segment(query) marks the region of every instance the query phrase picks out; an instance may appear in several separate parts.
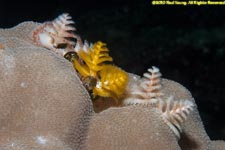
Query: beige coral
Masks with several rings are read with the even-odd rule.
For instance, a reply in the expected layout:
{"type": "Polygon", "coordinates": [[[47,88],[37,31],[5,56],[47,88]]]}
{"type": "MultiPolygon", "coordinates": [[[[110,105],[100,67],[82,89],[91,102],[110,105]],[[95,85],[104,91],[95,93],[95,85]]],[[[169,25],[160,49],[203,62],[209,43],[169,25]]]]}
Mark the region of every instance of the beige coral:
{"type": "Polygon", "coordinates": [[[75,72],[71,64],[62,58],[58,58],[55,54],[43,48],[41,48],[30,45],[25,41],[13,38],[0,38],[0,42],[4,44],[6,48],[0,52],[0,79],[1,77],[0,86],[0,150],[9,149],[27,150],[30,149],[40,149],[42,145],[36,142],[38,137],[42,136],[47,139],[46,147],[52,147],[48,149],[58,149],[64,145],[70,149],[83,149],[85,139],[88,126],[88,122],[91,115],[93,113],[91,101],[89,96],[75,72]],[[18,47],[11,47],[11,45],[18,45],[18,47]],[[58,143],[55,145],[51,144],[58,143]]]}
{"type": "MultiPolygon", "coordinates": [[[[175,150],[191,150],[224,149],[225,145],[223,141],[212,142],[207,135],[204,128],[198,113],[197,107],[194,107],[193,111],[187,119],[183,126],[183,130],[179,142],[174,133],[164,122],[160,116],[160,112],[155,107],[149,106],[132,106],[116,108],[110,108],[99,113],[94,113],[92,104],[88,92],[86,91],[73,68],[72,64],[63,58],[44,48],[36,46],[32,40],[32,33],[43,24],[29,22],[25,22],[11,29],[0,29],[0,43],[4,45],[4,49],[0,49],[0,143],[0,150],[38,150],[42,149],[47,150],[85,150],[89,149],[94,150],[116,150],[149,149],[156,150],[160,149],[175,150]]],[[[194,100],[188,90],[178,83],[168,80],[162,79],[162,85],[161,89],[165,96],[173,95],[175,100],[186,99],[194,103],[194,100]]],[[[130,74],[128,88],[140,77],[130,74]]]]}

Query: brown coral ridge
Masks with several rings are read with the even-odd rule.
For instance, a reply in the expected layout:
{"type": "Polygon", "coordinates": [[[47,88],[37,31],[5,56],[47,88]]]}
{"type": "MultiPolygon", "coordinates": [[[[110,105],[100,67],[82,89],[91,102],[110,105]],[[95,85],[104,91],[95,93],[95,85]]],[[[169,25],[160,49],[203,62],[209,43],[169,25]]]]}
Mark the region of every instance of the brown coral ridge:
{"type": "MultiPolygon", "coordinates": [[[[32,42],[32,32],[43,24],[30,22],[26,22],[10,29],[0,29],[0,43],[4,45],[4,49],[0,51],[0,144],[0,150],[7,150],[85,150],[89,149],[94,150],[115,150],[119,149],[124,150],[140,149],[163,150],[180,150],[208,150],[212,149],[219,150],[225,147],[224,141],[210,141],[204,129],[196,107],[187,119],[183,126],[183,130],[179,142],[174,133],[164,122],[160,116],[160,112],[154,107],[150,106],[132,106],[117,108],[110,108],[99,113],[94,113],[92,104],[88,93],[82,84],[72,66],[67,60],[59,57],[45,48],[39,47],[32,42]]],[[[194,102],[194,100],[189,92],[181,85],[170,80],[162,79],[162,85],[161,89],[165,96],[173,95],[175,99],[186,99],[194,102]]],[[[128,85],[132,85],[138,77],[134,75],[130,75],[129,81],[128,85]]]]}
{"type": "Polygon", "coordinates": [[[73,68],[68,61],[57,57],[50,52],[43,48],[40,48],[15,38],[14,39],[1,37],[0,42],[8,46],[5,50],[0,52],[0,92],[0,149],[3,150],[14,149],[18,150],[43,149],[83,149],[91,113],[93,113],[91,101],[89,96],[79,79],[74,72],[73,68]],[[11,47],[11,44],[19,46],[17,47],[11,47]]]}

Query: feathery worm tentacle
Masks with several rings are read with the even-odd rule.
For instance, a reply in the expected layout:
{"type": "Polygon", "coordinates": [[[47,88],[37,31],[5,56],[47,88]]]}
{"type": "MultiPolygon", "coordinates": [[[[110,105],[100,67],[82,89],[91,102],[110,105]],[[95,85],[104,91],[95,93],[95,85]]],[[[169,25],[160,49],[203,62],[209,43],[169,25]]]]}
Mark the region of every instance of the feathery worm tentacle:
{"type": "Polygon", "coordinates": [[[182,126],[190,112],[193,110],[194,105],[192,101],[186,100],[174,100],[172,96],[168,98],[163,97],[163,94],[161,90],[161,74],[158,68],[154,67],[151,68],[153,69],[149,68],[147,73],[144,73],[143,77],[137,83],[137,85],[133,85],[130,90],[129,88],[128,90],[128,94],[123,103],[125,106],[130,105],[149,105],[149,104],[153,107],[157,108],[159,110],[164,121],[174,133],[178,139],[180,138],[180,134],[182,131],[182,126]]]}
{"type": "Polygon", "coordinates": [[[183,123],[187,120],[187,117],[193,109],[194,105],[192,101],[188,100],[181,100],[175,101],[172,96],[168,98],[169,99],[159,101],[156,105],[156,107],[159,110],[164,121],[170,128],[174,133],[178,139],[180,138],[180,134],[182,131],[182,127],[183,123]]]}
{"type": "Polygon", "coordinates": [[[128,88],[128,98],[126,98],[123,102],[124,105],[137,105],[142,104],[140,105],[151,104],[155,103],[159,100],[160,100],[163,95],[163,94],[161,91],[161,74],[158,68],[153,66],[152,68],[148,69],[148,72],[143,74],[143,78],[138,82],[138,85],[131,89],[129,90],[128,88]]]}
{"type": "Polygon", "coordinates": [[[52,21],[51,22],[47,22],[42,25],[33,32],[33,40],[37,45],[42,46],[48,49],[52,50],[57,53],[63,56],[66,53],[69,51],[73,50],[74,45],[75,47],[75,41],[74,43],[73,39],[79,37],[74,33],[72,32],[76,31],[76,28],[72,26],[74,23],[75,22],[71,20],[72,18],[69,14],[65,13],[64,13],[52,21]],[[64,45],[66,47],[64,48],[60,48],[60,45],[64,45]],[[70,50],[66,49],[69,48],[70,50]]]}

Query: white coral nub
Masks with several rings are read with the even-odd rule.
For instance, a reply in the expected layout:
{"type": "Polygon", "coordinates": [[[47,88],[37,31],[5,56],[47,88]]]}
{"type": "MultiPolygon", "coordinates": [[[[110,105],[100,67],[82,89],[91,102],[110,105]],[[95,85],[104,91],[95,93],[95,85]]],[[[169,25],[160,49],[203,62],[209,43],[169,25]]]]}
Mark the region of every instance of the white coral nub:
{"type": "Polygon", "coordinates": [[[193,109],[194,105],[192,101],[188,100],[181,100],[175,101],[172,96],[170,97],[164,101],[165,100],[158,101],[157,105],[156,106],[159,110],[164,121],[170,128],[174,133],[178,139],[180,138],[180,134],[182,131],[182,126],[187,119],[187,117],[192,110],[193,112],[193,109]]]}
{"type": "Polygon", "coordinates": [[[70,15],[66,13],[63,14],[59,16],[54,20],[53,21],[44,23],[44,24],[33,32],[33,39],[35,43],[39,45],[54,51],[57,53],[59,53],[62,55],[65,53],[63,49],[58,49],[59,47],[59,45],[63,44],[67,46],[68,47],[74,47],[75,43],[75,42],[70,39],[72,38],[76,38],[76,35],[72,32],[76,30],[73,26],[70,25],[74,24],[74,21],[70,20],[72,19],[70,15]]]}
{"type": "Polygon", "coordinates": [[[130,89],[128,89],[128,98],[126,98],[123,102],[124,105],[130,105],[149,104],[153,104],[160,100],[163,95],[160,90],[161,90],[161,74],[158,68],[153,66],[152,69],[148,69],[148,72],[143,75],[144,76],[136,86],[134,86],[130,89]]]}

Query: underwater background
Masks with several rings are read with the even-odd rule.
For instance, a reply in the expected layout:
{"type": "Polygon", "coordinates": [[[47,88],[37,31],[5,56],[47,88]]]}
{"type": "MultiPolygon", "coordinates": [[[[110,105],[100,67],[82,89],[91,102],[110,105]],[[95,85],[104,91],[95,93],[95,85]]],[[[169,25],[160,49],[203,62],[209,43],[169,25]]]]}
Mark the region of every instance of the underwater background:
{"type": "Polygon", "coordinates": [[[100,40],[106,43],[116,64],[128,72],[134,73],[140,75],[153,65],[160,68],[163,77],[178,82],[189,89],[196,101],[199,111],[207,132],[211,139],[216,140],[221,139],[225,140],[225,6],[153,6],[149,0],[100,0],[96,1],[80,0],[50,0],[26,1],[22,0],[18,1],[2,0],[0,7],[0,28],[7,28],[12,27],[24,21],[29,21],[42,22],[52,20],[62,13],[66,12],[70,13],[76,23],[77,32],[83,39],[87,39],[90,42],[95,42],[100,40]]]}

